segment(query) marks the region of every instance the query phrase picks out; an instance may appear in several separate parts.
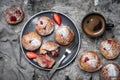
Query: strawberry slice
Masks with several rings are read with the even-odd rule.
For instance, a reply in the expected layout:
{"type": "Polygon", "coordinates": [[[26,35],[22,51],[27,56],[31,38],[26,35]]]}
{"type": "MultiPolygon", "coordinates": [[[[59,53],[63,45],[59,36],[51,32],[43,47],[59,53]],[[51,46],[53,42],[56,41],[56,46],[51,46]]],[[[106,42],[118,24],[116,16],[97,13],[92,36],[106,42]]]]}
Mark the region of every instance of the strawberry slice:
{"type": "Polygon", "coordinates": [[[59,14],[55,13],[53,15],[53,19],[56,23],[56,24],[60,25],[61,23],[61,18],[59,14]]]}
{"type": "Polygon", "coordinates": [[[34,52],[27,52],[26,55],[29,59],[32,59],[37,58],[38,55],[34,52]]]}

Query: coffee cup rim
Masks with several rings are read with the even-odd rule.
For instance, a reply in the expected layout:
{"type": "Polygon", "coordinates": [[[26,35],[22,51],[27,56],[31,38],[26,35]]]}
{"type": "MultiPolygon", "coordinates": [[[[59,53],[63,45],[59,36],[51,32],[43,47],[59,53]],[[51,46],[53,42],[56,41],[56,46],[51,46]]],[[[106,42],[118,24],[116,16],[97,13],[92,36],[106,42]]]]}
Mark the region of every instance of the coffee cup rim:
{"type": "Polygon", "coordinates": [[[89,36],[89,37],[93,37],[93,38],[101,36],[104,32],[106,28],[106,22],[105,17],[101,14],[97,12],[91,12],[87,14],[83,17],[81,25],[83,32],[89,36]],[[83,27],[83,23],[88,16],[90,16],[91,15],[97,15],[103,18],[103,19],[105,23],[105,25],[103,33],[100,34],[96,36],[97,35],[94,36],[89,34],[84,31],[83,27]]]}

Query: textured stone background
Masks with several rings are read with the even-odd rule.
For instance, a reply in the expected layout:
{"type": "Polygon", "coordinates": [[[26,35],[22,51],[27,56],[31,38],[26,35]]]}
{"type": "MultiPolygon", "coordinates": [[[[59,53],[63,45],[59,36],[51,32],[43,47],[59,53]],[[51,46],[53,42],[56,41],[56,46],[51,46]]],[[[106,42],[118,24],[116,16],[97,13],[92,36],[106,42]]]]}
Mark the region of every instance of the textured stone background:
{"type": "MultiPolygon", "coordinates": [[[[32,1],[24,0],[0,0],[0,22],[1,22],[0,26],[5,25],[9,28],[13,30],[16,34],[20,34],[22,28],[26,21],[33,15],[38,12],[46,10],[52,10],[64,13],[65,14],[72,18],[72,19],[75,23],[79,29],[82,35],[81,40],[82,40],[81,47],[80,52],[79,50],[78,57],[82,51],[87,50],[91,50],[96,51],[101,58],[101,59],[103,63],[107,62],[107,59],[103,58],[103,57],[100,53],[99,48],[98,50],[99,44],[104,38],[109,37],[113,37],[117,39],[120,43],[120,0],[99,0],[99,2],[98,6],[94,7],[94,3],[93,0],[30,0],[32,1]],[[111,30],[110,31],[106,31],[102,37],[95,39],[91,39],[84,34],[81,29],[81,22],[84,16],[88,13],[93,11],[95,10],[100,13],[105,17],[107,21],[114,23],[115,27],[111,30]],[[3,13],[6,8],[13,4],[20,4],[22,7],[25,13],[25,17],[22,23],[21,23],[17,25],[10,25],[5,22],[3,13]]],[[[99,71],[92,73],[88,73],[80,69],[77,63],[77,57],[70,65],[56,72],[52,80],[65,80],[65,76],[67,75],[72,80],[89,80],[92,74],[93,78],[92,80],[100,80],[99,73],[99,71]]],[[[35,68],[35,75],[40,77],[40,80],[44,80],[42,78],[42,75],[47,73],[47,71],[39,70],[35,68]]],[[[114,61],[120,64],[120,55],[119,57],[113,60],[108,60],[110,61],[114,61]]]]}

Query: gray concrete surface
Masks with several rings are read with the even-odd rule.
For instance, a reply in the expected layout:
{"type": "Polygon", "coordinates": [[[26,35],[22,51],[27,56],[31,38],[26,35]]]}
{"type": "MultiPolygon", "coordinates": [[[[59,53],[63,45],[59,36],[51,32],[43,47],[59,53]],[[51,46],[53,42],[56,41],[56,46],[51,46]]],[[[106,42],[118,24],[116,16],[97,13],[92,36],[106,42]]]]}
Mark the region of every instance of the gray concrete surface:
{"type": "MultiPolygon", "coordinates": [[[[93,79],[91,80],[100,80],[99,73],[100,71],[95,72],[93,73],[89,73],[84,71],[80,69],[77,63],[77,59],[79,55],[80,55],[82,51],[87,50],[92,50],[97,52],[101,58],[102,62],[104,63],[108,61],[108,60],[104,58],[100,53],[99,49],[98,49],[100,41],[101,41],[105,38],[109,37],[113,37],[114,34],[114,38],[116,38],[120,43],[120,1],[118,0],[99,0],[98,6],[94,7],[94,3],[93,0],[30,0],[33,2],[31,3],[26,0],[1,0],[0,3],[0,22],[1,22],[0,26],[5,25],[11,29],[17,34],[20,34],[22,28],[26,21],[33,15],[38,12],[46,10],[52,10],[64,13],[65,14],[72,18],[72,19],[75,23],[79,29],[82,35],[81,41],[82,39],[81,48],[76,59],[69,65],[66,67],[56,72],[52,79],[53,80],[65,80],[65,76],[68,75],[71,80],[89,80],[91,75],[93,76],[93,79]],[[108,31],[105,32],[104,36],[101,37],[93,40],[94,39],[91,39],[84,34],[81,29],[81,22],[84,16],[90,12],[94,11],[94,9],[95,9],[105,17],[107,21],[113,22],[115,26],[112,30],[108,31]],[[25,17],[23,21],[23,22],[19,23],[21,24],[15,25],[11,25],[7,24],[5,20],[4,19],[4,15],[3,13],[6,8],[13,4],[20,4],[22,7],[25,13],[25,17]],[[113,32],[113,36],[112,34],[113,32]]],[[[36,74],[34,75],[39,75],[40,78],[41,76],[40,80],[42,80],[42,76],[44,74],[48,73],[47,71],[39,70],[38,69],[34,67],[35,71],[36,74]]],[[[113,60],[109,60],[110,61],[114,61],[120,64],[120,55],[119,57],[113,60]]]]}

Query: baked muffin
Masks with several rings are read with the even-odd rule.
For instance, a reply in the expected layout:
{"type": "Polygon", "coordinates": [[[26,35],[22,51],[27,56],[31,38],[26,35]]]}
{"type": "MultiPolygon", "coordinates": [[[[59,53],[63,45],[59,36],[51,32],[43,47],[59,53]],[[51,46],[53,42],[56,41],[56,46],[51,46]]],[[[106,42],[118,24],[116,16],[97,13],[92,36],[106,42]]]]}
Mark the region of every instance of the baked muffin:
{"type": "Polygon", "coordinates": [[[60,47],[57,43],[50,41],[48,41],[44,43],[40,48],[40,54],[47,54],[48,53],[49,54],[50,53],[54,56],[58,56],[59,54],[59,47],[60,47]]]}
{"type": "Polygon", "coordinates": [[[37,33],[41,35],[41,36],[45,36],[51,34],[53,32],[54,28],[54,24],[52,20],[48,17],[47,16],[44,16],[40,17],[41,18],[37,21],[36,25],[36,29],[37,33]]]}
{"type": "Polygon", "coordinates": [[[60,44],[63,45],[67,45],[71,43],[73,41],[74,37],[74,33],[72,29],[68,26],[61,26],[57,28],[54,35],[55,36],[55,40],[60,44]]]}
{"type": "Polygon", "coordinates": [[[22,21],[24,17],[24,14],[22,8],[18,5],[12,5],[12,6],[6,9],[4,13],[5,19],[8,23],[12,24],[16,24],[22,21]]]}
{"type": "Polygon", "coordinates": [[[110,38],[106,39],[105,40],[101,42],[100,46],[100,50],[103,56],[108,59],[113,59],[117,57],[119,55],[120,51],[120,46],[117,40],[110,38]]]}
{"type": "Polygon", "coordinates": [[[100,74],[102,79],[103,80],[120,80],[120,66],[117,64],[113,62],[109,62],[105,64],[102,69],[100,74]]]}
{"type": "Polygon", "coordinates": [[[27,50],[33,51],[37,49],[41,46],[42,40],[41,36],[40,36],[35,32],[31,32],[24,34],[22,37],[22,43],[23,47],[27,50]]]}
{"type": "Polygon", "coordinates": [[[38,63],[41,67],[48,68],[50,68],[54,65],[55,61],[54,59],[46,54],[42,54],[44,55],[39,55],[36,59],[38,63]]]}
{"type": "Polygon", "coordinates": [[[84,51],[81,55],[79,59],[79,62],[80,68],[88,72],[93,72],[99,70],[101,67],[101,59],[100,58],[95,52],[91,51],[84,51]]]}

